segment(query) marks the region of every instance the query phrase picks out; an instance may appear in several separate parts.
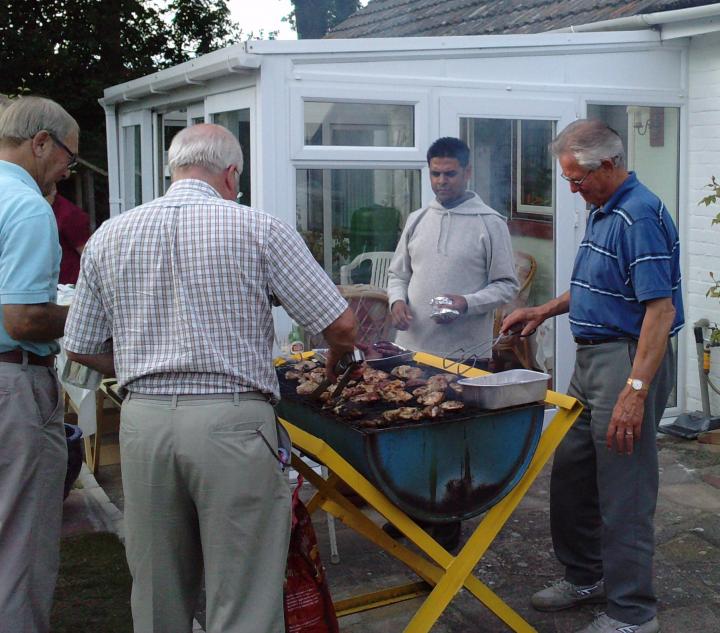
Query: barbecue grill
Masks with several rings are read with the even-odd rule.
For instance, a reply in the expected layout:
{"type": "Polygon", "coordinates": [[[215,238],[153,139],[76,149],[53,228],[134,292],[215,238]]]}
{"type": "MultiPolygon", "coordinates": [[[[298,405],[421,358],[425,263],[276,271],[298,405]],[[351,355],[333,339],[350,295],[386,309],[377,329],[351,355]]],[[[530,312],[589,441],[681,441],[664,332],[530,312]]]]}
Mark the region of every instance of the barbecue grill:
{"type": "MultiPolygon", "coordinates": [[[[461,412],[448,414],[439,419],[400,423],[386,428],[360,428],[357,423],[322,407],[322,403],[296,393],[297,382],[284,379],[284,369],[278,368],[282,399],[277,407],[279,416],[326,442],[369,480],[399,508],[412,516],[428,522],[454,521],[473,517],[495,504],[513,488],[525,472],[539,441],[544,418],[544,403],[534,403],[493,411],[467,405],[461,412]]],[[[394,407],[386,403],[367,403],[365,418],[378,417],[383,411],[394,407]]],[[[444,373],[443,370],[423,365],[426,374],[444,373]]]]}
{"type": "MultiPolygon", "coordinates": [[[[415,422],[396,428],[360,430],[358,426],[318,410],[291,395],[278,408],[295,447],[327,467],[328,477],[322,477],[294,454],[292,463],[318,491],[307,505],[309,511],[325,510],[414,571],[422,581],[337,601],[333,604],[339,617],[429,594],[405,628],[404,633],[428,633],[458,591],[464,587],[511,629],[521,633],[532,633],[536,630],[471,573],[582,410],[576,399],[548,390],[545,401],[558,409],[542,436],[542,404],[531,404],[490,413],[473,410],[439,421],[415,422]],[[402,511],[439,521],[463,518],[488,510],[457,555],[453,557],[402,511]],[[337,491],[337,485],[342,482],[362,497],[368,504],[396,526],[420,550],[420,554],[387,535],[374,521],[337,491]]],[[[443,370],[443,359],[420,352],[412,358],[416,364],[443,370]]],[[[486,372],[454,364],[447,371],[462,370],[469,378],[486,372]]]]}

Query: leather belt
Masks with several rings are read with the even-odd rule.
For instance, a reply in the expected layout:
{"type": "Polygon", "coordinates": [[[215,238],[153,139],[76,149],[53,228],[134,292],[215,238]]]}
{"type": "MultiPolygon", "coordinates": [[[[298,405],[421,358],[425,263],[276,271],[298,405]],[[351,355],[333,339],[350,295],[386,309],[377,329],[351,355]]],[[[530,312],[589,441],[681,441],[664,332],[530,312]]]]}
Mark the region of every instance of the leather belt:
{"type": "Polygon", "coordinates": [[[577,337],[574,337],[574,340],[577,345],[588,346],[598,345],[607,343],[618,342],[629,342],[634,339],[626,337],[614,337],[593,339],[589,339],[577,337]]]}
{"type": "Polygon", "coordinates": [[[40,356],[30,352],[23,352],[23,350],[18,349],[5,352],[0,352],[0,362],[23,364],[23,354],[27,354],[27,364],[32,365],[50,367],[54,367],[55,361],[55,355],[44,356],[40,356]]]}

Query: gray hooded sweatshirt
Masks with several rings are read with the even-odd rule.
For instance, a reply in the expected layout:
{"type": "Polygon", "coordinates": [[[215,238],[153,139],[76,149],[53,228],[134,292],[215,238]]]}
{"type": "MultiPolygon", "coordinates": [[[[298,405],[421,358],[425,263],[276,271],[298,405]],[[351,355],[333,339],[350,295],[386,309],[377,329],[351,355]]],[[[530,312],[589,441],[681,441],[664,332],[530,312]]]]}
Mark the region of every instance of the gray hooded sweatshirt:
{"type": "Polygon", "coordinates": [[[484,203],[476,193],[470,198],[454,208],[445,208],[435,199],[426,207],[413,212],[408,218],[389,268],[388,294],[390,306],[399,299],[407,302],[414,318],[408,330],[397,332],[396,343],[406,348],[457,359],[473,347],[479,358],[491,357],[494,310],[516,298],[519,287],[515,272],[513,253],[509,232],[504,217],[484,203]],[[444,294],[463,295],[468,305],[467,312],[448,325],[437,324],[430,316],[433,310],[430,302],[432,298],[444,294]]]}

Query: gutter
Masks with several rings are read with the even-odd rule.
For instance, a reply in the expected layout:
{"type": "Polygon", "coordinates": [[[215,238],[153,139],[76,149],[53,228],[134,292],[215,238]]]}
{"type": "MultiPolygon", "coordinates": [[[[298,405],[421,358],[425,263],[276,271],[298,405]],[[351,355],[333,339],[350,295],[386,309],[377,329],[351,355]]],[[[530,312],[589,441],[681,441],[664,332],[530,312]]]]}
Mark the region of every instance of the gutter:
{"type": "Polygon", "coordinates": [[[261,57],[254,54],[248,54],[244,44],[218,50],[146,76],[105,89],[103,98],[98,101],[103,106],[109,106],[124,102],[137,100],[153,94],[163,94],[183,86],[192,85],[203,85],[209,80],[232,73],[249,75],[261,67],[261,57]]]}
{"type": "Polygon", "coordinates": [[[670,37],[681,37],[689,35],[720,30],[720,2],[708,5],[660,12],[649,13],[589,23],[585,23],[548,31],[548,33],[572,33],[606,31],[615,31],[645,29],[653,29],[662,31],[663,25],[677,24],[682,22],[691,23],[687,25],[692,27],[688,32],[676,33],[670,37]]]}

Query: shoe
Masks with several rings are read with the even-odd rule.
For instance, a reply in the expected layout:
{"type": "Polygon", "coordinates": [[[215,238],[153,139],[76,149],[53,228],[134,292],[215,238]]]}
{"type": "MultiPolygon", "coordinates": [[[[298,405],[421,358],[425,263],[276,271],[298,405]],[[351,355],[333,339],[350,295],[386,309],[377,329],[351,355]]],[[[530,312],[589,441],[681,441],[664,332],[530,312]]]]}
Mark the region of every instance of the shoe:
{"type": "Polygon", "coordinates": [[[576,633],[659,633],[659,624],[656,617],[642,624],[629,624],[621,622],[610,617],[604,613],[600,613],[596,619],[591,624],[576,633]]]}
{"type": "Polygon", "coordinates": [[[577,586],[564,579],[555,582],[550,586],[535,593],[531,599],[531,604],[536,610],[552,612],[567,609],[582,604],[592,604],[606,602],[604,582],[603,578],[593,585],[585,586],[577,586]]]}

